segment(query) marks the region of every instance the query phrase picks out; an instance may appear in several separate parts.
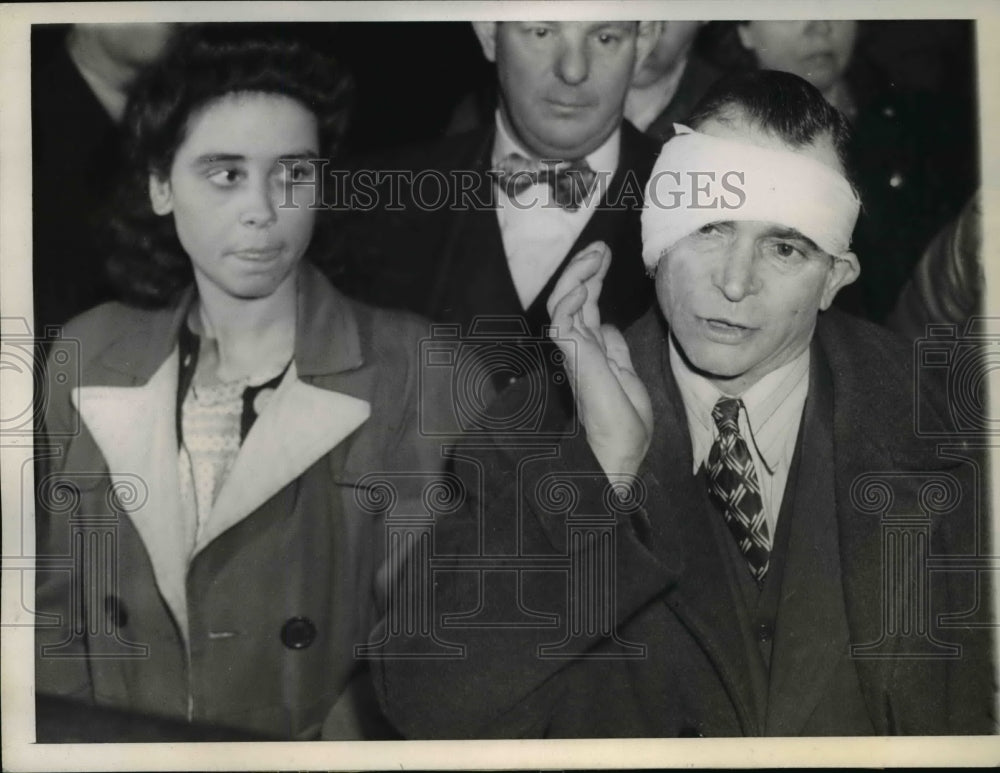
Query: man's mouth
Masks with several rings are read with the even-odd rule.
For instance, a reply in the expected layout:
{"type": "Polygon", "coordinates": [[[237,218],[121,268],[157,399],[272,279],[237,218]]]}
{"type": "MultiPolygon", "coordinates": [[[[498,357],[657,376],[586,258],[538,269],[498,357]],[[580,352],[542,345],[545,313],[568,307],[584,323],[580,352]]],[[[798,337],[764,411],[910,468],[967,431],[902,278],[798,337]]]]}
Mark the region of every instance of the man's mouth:
{"type": "Polygon", "coordinates": [[[713,318],[703,317],[699,319],[711,338],[723,342],[738,342],[750,336],[757,328],[725,318],[713,318]]]}

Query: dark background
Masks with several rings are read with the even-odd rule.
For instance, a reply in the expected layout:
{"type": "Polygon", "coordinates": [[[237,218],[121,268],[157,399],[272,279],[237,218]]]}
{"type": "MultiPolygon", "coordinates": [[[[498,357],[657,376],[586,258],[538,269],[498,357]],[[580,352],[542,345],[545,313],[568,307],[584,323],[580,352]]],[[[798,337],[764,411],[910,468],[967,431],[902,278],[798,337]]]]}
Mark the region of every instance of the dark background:
{"type": "MultiPolygon", "coordinates": [[[[466,93],[493,79],[493,66],[484,59],[468,22],[320,22],[206,25],[225,29],[232,34],[251,34],[257,29],[301,39],[334,56],[353,74],[356,84],[356,108],[345,151],[363,153],[441,136],[447,126],[452,110],[466,93]]],[[[947,95],[960,112],[954,120],[971,125],[977,120],[974,23],[969,21],[866,21],[857,47],[901,87],[947,95]]],[[[66,34],[66,25],[36,25],[33,29],[33,63],[44,62],[66,34]]],[[[710,29],[706,29],[698,46],[712,58],[710,29]]]]}

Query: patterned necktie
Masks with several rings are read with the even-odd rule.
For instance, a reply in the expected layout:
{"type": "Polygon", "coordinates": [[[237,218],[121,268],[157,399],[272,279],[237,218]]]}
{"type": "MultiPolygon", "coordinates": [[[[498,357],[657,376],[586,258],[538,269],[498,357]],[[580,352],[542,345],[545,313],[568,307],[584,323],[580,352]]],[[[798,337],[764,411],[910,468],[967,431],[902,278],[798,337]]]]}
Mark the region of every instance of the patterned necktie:
{"type": "Polygon", "coordinates": [[[553,166],[543,166],[539,162],[525,157],[517,153],[512,153],[501,159],[497,166],[497,183],[511,199],[534,184],[548,184],[552,190],[554,201],[562,208],[572,211],[577,211],[584,199],[592,192],[598,176],[585,159],[563,163],[553,166]]]}
{"type": "Polygon", "coordinates": [[[768,568],[771,540],[766,520],[756,472],[747,444],[739,433],[738,418],[742,400],[721,398],[713,408],[712,415],[720,433],[710,451],[707,466],[707,479],[710,498],[722,513],[726,522],[749,566],[751,573],[759,584],[763,582],[768,568]]]}

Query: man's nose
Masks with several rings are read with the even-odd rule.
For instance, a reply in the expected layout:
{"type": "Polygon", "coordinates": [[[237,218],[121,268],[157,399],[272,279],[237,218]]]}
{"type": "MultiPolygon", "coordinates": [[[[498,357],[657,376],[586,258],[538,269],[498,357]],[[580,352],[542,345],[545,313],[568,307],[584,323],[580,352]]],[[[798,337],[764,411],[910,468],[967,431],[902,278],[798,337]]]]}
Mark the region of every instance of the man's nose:
{"type": "Polygon", "coordinates": [[[582,37],[570,36],[561,45],[557,56],[556,67],[556,74],[564,82],[571,85],[579,84],[588,78],[590,62],[586,39],[582,37]]]}
{"type": "Polygon", "coordinates": [[[730,302],[738,302],[748,296],[756,293],[759,289],[759,280],[756,273],[755,254],[755,246],[752,242],[746,243],[741,241],[734,245],[718,267],[715,279],[717,287],[730,302]]]}
{"type": "Polygon", "coordinates": [[[263,180],[258,183],[248,185],[244,194],[240,216],[240,222],[245,225],[257,227],[265,227],[271,225],[276,219],[276,207],[273,193],[269,180],[263,180]]]}

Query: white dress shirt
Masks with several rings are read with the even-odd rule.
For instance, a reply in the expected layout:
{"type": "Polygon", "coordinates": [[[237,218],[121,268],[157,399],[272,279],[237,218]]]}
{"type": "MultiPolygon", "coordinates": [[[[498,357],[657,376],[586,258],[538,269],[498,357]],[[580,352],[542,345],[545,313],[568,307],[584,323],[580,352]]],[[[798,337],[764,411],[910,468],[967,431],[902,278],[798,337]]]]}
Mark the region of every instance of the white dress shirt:
{"type": "MultiPolygon", "coordinates": [[[[529,307],[570,250],[601,200],[618,165],[620,147],[620,131],[616,131],[598,148],[585,158],[597,175],[597,186],[576,211],[560,208],[554,201],[551,189],[547,184],[530,185],[511,200],[502,190],[498,191],[496,210],[505,253],[512,278],[523,308],[529,307]]],[[[498,111],[496,115],[496,131],[492,157],[493,168],[510,153],[517,153],[527,158],[534,157],[512,137],[498,111]]]]}
{"type": "Polygon", "coordinates": [[[738,420],[739,430],[750,451],[755,467],[770,535],[773,541],[808,390],[810,356],[808,347],[798,357],[768,374],[741,395],[726,395],[703,376],[691,370],[677,350],[671,337],[669,357],[670,364],[684,404],[691,438],[693,455],[693,474],[697,475],[700,467],[704,464],[719,433],[711,411],[721,397],[736,397],[743,401],[738,420]]]}

